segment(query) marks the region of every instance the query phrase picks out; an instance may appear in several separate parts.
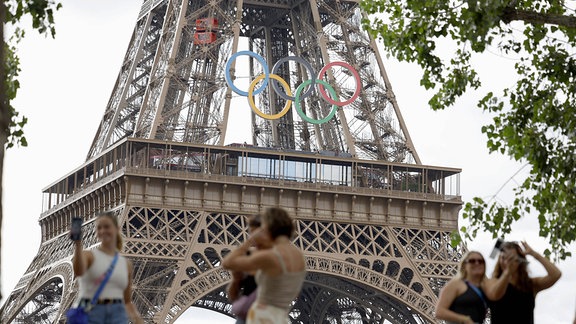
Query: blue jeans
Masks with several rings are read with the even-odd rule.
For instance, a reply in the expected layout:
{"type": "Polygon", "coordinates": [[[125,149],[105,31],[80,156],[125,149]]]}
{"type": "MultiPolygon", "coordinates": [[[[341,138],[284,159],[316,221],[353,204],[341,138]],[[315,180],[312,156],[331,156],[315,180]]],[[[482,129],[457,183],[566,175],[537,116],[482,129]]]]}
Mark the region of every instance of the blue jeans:
{"type": "Polygon", "coordinates": [[[118,303],[116,304],[104,304],[102,305],[98,304],[93,307],[89,313],[89,324],[128,324],[128,319],[124,303],[118,303]]]}

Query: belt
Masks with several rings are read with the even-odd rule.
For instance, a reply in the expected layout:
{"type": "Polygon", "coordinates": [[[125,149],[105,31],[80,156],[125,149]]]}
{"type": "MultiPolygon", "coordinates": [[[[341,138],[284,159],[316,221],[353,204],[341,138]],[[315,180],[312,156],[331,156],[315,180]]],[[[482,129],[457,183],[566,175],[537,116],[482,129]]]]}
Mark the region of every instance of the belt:
{"type": "MultiPolygon", "coordinates": [[[[116,304],[123,303],[123,299],[100,299],[96,301],[96,304],[101,305],[112,304],[116,304]]],[[[85,298],[80,301],[81,304],[89,304],[91,303],[91,299],[90,299],[85,298]]]]}

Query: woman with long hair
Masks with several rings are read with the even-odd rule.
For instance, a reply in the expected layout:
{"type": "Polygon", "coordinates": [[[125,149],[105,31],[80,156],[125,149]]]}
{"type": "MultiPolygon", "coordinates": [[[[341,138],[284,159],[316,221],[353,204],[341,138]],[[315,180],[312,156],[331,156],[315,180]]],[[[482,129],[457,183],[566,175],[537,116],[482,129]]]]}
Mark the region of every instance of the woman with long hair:
{"type": "Polygon", "coordinates": [[[485,287],[485,292],[490,304],[492,324],[507,323],[524,323],[529,324],[534,323],[534,316],[535,298],[537,293],[552,286],[561,276],[561,271],[549,260],[532,249],[526,242],[522,242],[523,248],[517,243],[513,242],[505,242],[501,247],[501,251],[491,279],[487,280],[485,287]],[[530,277],[528,273],[528,262],[526,258],[527,254],[532,257],[542,264],[548,275],[540,277],[530,277]]]}
{"type": "Polygon", "coordinates": [[[96,303],[88,313],[90,324],[106,323],[111,324],[127,324],[129,316],[134,323],[144,323],[131,300],[132,290],[132,265],[130,261],[118,253],[122,250],[122,237],[117,219],[112,212],[106,212],[99,215],[96,220],[96,235],[101,244],[96,248],[89,250],[83,250],[81,238],[74,241],[75,248],[72,262],[75,277],[79,277],[79,305],[85,307],[89,305],[99,286],[111,264],[115,262],[113,269],[96,303]]]}
{"type": "Polygon", "coordinates": [[[460,260],[459,270],[459,274],[448,282],[441,290],[436,308],[436,318],[447,321],[447,323],[459,323],[466,324],[483,323],[487,310],[487,302],[481,287],[486,277],[485,272],[485,260],[481,253],[474,251],[470,251],[460,260]]]}
{"type": "Polygon", "coordinates": [[[261,216],[262,227],[251,234],[249,239],[227,255],[222,262],[223,267],[232,271],[256,272],[255,278],[258,286],[256,300],[249,310],[246,323],[250,324],[271,323],[288,323],[288,313],[292,302],[299,294],[306,274],[304,256],[301,250],[292,243],[291,239],[294,233],[294,226],[293,221],[286,211],[280,208],[269,208],[261,216]],[[248,255],[247,251],[254,245],[260,246],[267,246],[270,248],[256,250],[248,255]]]}

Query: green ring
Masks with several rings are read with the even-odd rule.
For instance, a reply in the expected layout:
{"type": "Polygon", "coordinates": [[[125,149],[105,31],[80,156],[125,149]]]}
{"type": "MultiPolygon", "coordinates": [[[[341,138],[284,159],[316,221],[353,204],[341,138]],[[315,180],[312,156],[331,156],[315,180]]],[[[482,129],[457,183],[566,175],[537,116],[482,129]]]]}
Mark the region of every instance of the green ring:
{"type": "MultiPolygon", "coordinates": [[[[300,97],[301,93],[305,87],[311,84],[312,80],[308,79],[298,86],[295,93],[294,98],[294,105],[297,112],[300,117],[304,120],[310,123],[315,124],[321,124],[325,123],[331,119],[335,114],[339,106],[333,104],[331,112],[327,116],[322,119],[313,119],[307,116],[302,110],[300,104],[300,97]]],[[[326,87],[330,93],[333,99],[338,100],[337,94],[333,87],[323,80],[319,79],[314,79],[315,83],[319,83],[326,87]]]]}

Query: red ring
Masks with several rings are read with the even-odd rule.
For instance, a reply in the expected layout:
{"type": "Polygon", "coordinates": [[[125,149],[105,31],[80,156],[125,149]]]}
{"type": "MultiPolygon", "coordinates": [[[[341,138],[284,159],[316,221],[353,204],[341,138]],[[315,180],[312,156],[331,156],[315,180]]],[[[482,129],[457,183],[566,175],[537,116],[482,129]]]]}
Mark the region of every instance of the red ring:
{"type": "Polygon", "coordinates": [[[318,79],[322,79],[322,77],[330,67],[335,65],[343,67],[348,69],[353,74],[356,79],[356,90],[350,99],[342,102],[335,101],[327,95],[325,89],[321,84],[317,84],[319,90],[323,98],[330,103],[334,105],[340,106],[344,106],[349,104],[353,102],[359,95],[362,87],[359,74],[350,64],[340,61],[331,62],[322,68],[318,75],[318,79]]]}

